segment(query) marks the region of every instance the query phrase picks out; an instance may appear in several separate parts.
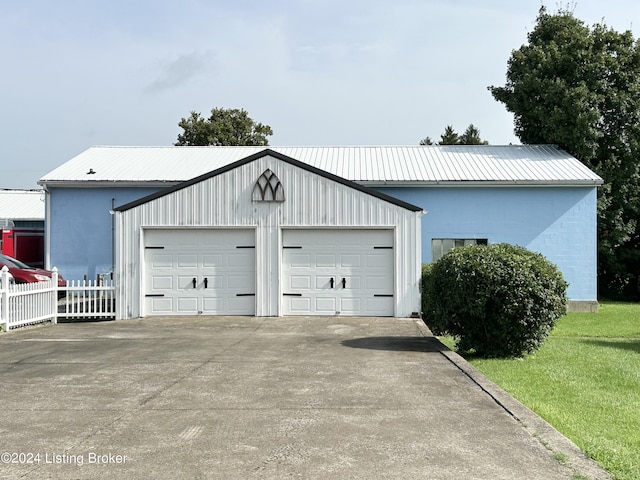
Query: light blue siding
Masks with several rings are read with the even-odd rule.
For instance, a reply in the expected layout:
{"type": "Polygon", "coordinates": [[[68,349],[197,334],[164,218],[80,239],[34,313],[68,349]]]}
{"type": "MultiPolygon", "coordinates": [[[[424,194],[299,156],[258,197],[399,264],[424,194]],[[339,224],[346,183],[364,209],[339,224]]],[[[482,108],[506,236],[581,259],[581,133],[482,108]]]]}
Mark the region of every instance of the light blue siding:
{"type": "Polygon", "coordinates": [[[49,187],[49,244],[48,267],[56,266],[65,279],[70,280],[95,279],[96,275],[111,272],[113,263],[112,252],[112,216],[109,212],[112,208],[112,199],[116,207],[160,190],[156,188],[61,188],[49,187]]]}
{"type": "MultiPolygon", "coordinates": [[[[504,242],[520,245],[541,253],[560,268],[569,284],[568,294],[571,300],[593,301],[597,300],[596,187],[432,187],[420,188],[401,188],[376,188],[380,191],[425,209],[429,212],[422,220],[422,262],[431,262],[431,239],[436,238],[487,238],[490,244],[504,242]]],[[[55,265],[67,279],[95,278],[97,274],[112,272],[112,217],[109,213],[113,198],[116,207],[160,190],[156,188],[49,188],[50,214],[49,268],[55,265]]]]}
{"type": "Polygon", "coordinates": [[[487,238],[490,243],[508,243],[522,246],[541,253],[559,267],[569,285],[568,295],[571,300],[593,301],[597,299],[596,187],[508,187],[458,188],[434,187],[430,188],[377,188],[382,192],[422,207],[429,212],[422,220],[422,259],[424,263],[432,262],[431,244],[432,238],[487,238]]]}

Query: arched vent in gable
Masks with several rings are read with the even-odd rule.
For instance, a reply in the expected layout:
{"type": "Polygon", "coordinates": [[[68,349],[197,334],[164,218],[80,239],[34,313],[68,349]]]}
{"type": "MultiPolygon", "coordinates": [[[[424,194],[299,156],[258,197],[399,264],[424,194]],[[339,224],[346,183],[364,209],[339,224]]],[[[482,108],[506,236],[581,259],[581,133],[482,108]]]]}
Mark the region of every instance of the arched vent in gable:
{"type": "Polygon", "coordinates": [[[282,202],[285,200],[284,189],[282,184],[276,174],[269,169],[267,169],[257,180],[253,189],[252,196],[252,201],[263,202],[282,202]]]}

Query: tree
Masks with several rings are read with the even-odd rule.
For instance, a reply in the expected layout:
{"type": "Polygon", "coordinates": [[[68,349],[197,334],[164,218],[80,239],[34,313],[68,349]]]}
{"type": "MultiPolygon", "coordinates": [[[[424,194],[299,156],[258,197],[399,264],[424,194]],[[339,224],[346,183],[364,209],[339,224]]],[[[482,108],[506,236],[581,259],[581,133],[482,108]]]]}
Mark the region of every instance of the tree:
{"type": "Polygon", "coordinates": [[[601,176],[605,182],[598,192],[598,219],[599,291],[602,296],[640,300],[640,228],[638,224],[640,213],[640,45],[629,30],[621,34],[599,23],[589,28],[570,11],[562,10],[551,14],[542,6],[535,27],[528,36],[528,43],[513,52],[509,60],[505,86],[489,86],[492,96],[514,114],[515,133],[524,144],[545,143],[556,144],[577,158],[601,176]]]}
{"type": "Polygon", "coordinates": [[[239,146],[251,145],[262,146],[268,146],[268,136],[274,135],[270,126],[255,122],[244,109],[212,108],[210,117],[206,119],[202,117],[200,113],[192,111],[188,118],[182,118],[177,125],[183,129],[183,133],[179,134],[175,145],[180,146],[230,145],[239,146]]]}
{"type": "MultiPolygon", "coordinates": [[[[483,141],[480,136],[480,131],[472,124],[470,124],[462,135],[458,135],[457,133],[451,125],[447,125],[437,145],[488,145],[488,141],[483,141]]],[[[420,141],[420,145],[433,145],[434,143],[430,137],[426,137],[420,141]]]]}
{"type": "Polygon", "coordinates": [[[447,125],[444,132],[441,136],[440,145],[456,145],[459,141],[459,137],[451,125],[447,125]]]}
{"type": "Polygon", "coordinates": [[[488,141],[482,140],[480,136],[480,131],[472,124],[470,124],[462,135],[458,138],[458,144],[463,145],[488,145],[488,141]]]}

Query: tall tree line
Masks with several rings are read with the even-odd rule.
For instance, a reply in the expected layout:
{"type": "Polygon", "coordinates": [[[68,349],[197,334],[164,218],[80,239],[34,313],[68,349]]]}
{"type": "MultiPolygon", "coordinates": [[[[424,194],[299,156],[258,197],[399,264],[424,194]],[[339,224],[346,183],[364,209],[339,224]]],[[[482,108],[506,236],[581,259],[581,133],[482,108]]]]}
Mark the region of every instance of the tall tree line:
{"type": "MultiPolygon", "coordinates": [[[[487,145],[489,141],[482,140],[480,136],[480,131],[471,123],[462,134],[458,134],[454,129],[452,125],[447,125],[444,131],[441,135],[438,145],[487,145]]],[[[430,137],[426,137],[420,141],[420,145],[433,145],[434,143],[430,137]]]]}
{"type": "Polygon", "coordinates": [[[508,61],[505,86],[489,86],[492,96],[514,114],[515,133],[524,144],[553,143],[570,153],[601,176],[605,183],[598,191],[598,271],[600,296],[640,301],[640,44],[629,31],[620,33],[600,23],[590,27],[565,8],[551,14],[543,6],[539,12],[535,28],[528,34],[528,43],[513,51],[508,61]]]}

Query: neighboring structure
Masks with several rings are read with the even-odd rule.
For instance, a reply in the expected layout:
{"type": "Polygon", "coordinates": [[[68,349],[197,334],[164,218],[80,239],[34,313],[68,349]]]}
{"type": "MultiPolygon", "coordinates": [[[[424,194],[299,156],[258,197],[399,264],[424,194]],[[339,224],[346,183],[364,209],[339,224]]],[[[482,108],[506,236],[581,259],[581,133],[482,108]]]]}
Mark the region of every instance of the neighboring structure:
{"type": "MultiPolygon", "coordinates": [[[[324,178],[320,170],[333,178],[357,183],[430,212],[422,221],[422,262],[430,262],[455,246],[472,243],[513,243],[540,252],[559,266],[570,286],[568,293],[573,306],[596,306],[596,189],[603,181],[576,159],[553,146],[411,146],[407,147],[273,147],[265,152],[264,147],[93,147],[46,175],[39,182],[47,191],[48,266],[57,266],[66,278],[94,277],[114,270],[116,218],[157,208],[153,221],[147,217],[141,228],[163,221],[163,215],[171,214],[175,225],[193,225],[195,213],[204,199],[214,210],[210,219],[224,218],[226,227],[242,222],[233,215],[247,207],[236,184],[218,190],[184,196],[182,204],[172,204],[170,212],[165,212],[160,198],[124,211],[120,207],[202,175],[208,175],[258,154],[286,163],[287,168],[324,178]]],[[[284,188],[272,190],[275,200],[285,199],[283,206],[309,205],[308,214],[330,201],[336,211],[345,212],[344,225],[365,226],[368,220],[375,231],[374,208],[350,199],[346,205],[315,195],[296,182],[284,182],[281,172],[271,169],[284,188]]],[[[278,311],[273,291],[265,292],[259,297],[272,303],[254,302],[256,314],[275,315],[288,311],[281,305],[278,311]]],[[[140,272],[127,273],[127,278],[140,283],[128,286],[139,290],[139,295],[147,295],[141,288],[149,281],[140,272]]],[[[141,305],[141,310],[133,303],[127,316],[146,312],[152,307],[141,305]]],[[[251,178],[251,205],[259,209],[254,187],[257,178],[251,178]]],[[[257,282],[265,281],[259,269],[265,268],[257,257],[255,263],[257,282]]],[[[116,270],[133,268],[137,259],[134,255],[116,270]]],[[[296,225],[315,226],[309,218],[296,217],[296,225]]],[[[281,282],[287,270],[283,268],[270,282],[281,282]]],[[[407,313],[395,300],[394,315],[407,313]]],[[[278,218],[283,232],[291,218],[278,218]]],[[[130,237],[119,234],[118,242],[124,246],[130,237]]],[[[267,175],[260,180],[266,185],[275,178],[267,175]]],[[[323,217],[314,219],[316,226],[325,225],[323,217]]],[[[203,188],[195,183],[184,191],[203,188]]],[[[143,266],[144,255],[140,255],[138,265],[143,266]]],[[[254,211],[252,222],[260,223],[254,211]]]]}
{"type": "Polygon", "coordinates": [[[44,266],[44,251],[45,197],[43,190],[29,190],[1,189],[0,194],[0,252],[4,254],[18,259],[32,266],[40,267],[44,266]]]}

